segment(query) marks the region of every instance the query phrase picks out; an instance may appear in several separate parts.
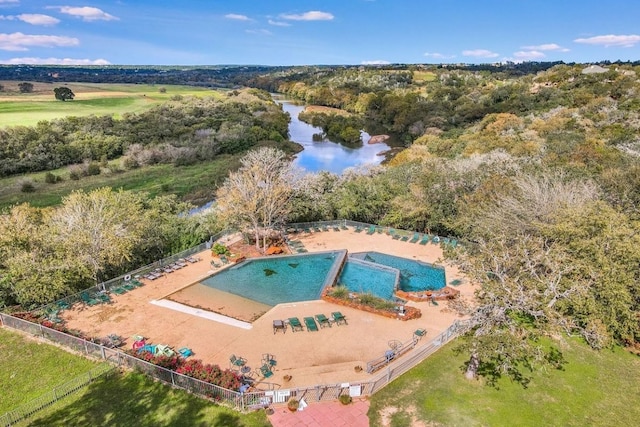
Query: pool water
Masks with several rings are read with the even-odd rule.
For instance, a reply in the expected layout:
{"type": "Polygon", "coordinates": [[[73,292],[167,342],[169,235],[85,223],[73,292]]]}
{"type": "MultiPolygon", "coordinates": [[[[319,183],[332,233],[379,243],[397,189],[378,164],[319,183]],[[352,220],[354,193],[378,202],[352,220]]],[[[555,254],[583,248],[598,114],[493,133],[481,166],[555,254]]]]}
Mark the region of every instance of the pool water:
{"type": "Polygon", "coordinates": [[[345,264],[340,276],[338,280],[338,284],[345,286],[351,291],[359,293],[369,293],[380,298],[388,300],[393,300],[395,291],[399,278],[398,270],[361,261],[357,259],[350,258],[345,264]]]}
{"type": "Polygon", "coordinates": [[[431,290],[438,290],[446,286],[446,282],[445,271],[443,267],[435,266],[424,262],[413,260],[377,252],[367,252],[363,253],[355,253],[350,255],[350,258],[354,258],[398,269],[400,273],[399,289],[406,292],[417,292],[431,290]]]}
{"type": "Polygon", "coordinates": [[[320,253],[299,255],[259,258],[247,260],[217,273],[201,281],[203,285],[244,297],[270,306],[274,306],[281,303],[302,301],[319,299],[324,288],[328,283],[332,285],[340,265],[346,255],[346,251],[330,251],[320,253]]]}

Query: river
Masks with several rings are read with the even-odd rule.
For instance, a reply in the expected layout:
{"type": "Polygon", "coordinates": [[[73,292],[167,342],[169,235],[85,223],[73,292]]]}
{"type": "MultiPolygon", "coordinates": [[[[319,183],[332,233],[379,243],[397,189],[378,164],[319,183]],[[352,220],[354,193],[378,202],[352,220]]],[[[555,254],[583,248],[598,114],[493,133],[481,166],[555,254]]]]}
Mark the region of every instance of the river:
{"type": "Polygon", "coordinates": [[[340,175],[345,169],[356,166],[380,164],[385,158],[383,153],[392,148],[384,143],[368,144],[369,136],[366,132],[362,132],[362,139],[364,143],[358,148],[350,148],[327,139],[319,142],[313,142],[313,134],[322,133],[322,129],[310,125],[299,120],[297,115],[306,108],[289,100],[276,98],[276,100],[291,117],[289,128],[289,136],[290,140],[302,145],[304,150],[298,154],[293,164],[309,172],[328,171],[340,175]]]}

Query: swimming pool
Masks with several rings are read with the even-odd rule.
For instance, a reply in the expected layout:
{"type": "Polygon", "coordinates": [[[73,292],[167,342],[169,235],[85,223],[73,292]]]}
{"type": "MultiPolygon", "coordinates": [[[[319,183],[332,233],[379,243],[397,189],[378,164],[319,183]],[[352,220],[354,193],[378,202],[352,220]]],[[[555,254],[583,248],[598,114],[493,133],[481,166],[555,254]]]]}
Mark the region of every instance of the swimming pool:
{"type": "Polygon", "coordinates": [[[365,261],[383,265],[400,270],[399,289],[406,292],[417,292],[429,290],[437,290],[446,286],[446,282],[445,271],[443,267],[437,266],[421,261],[413,260],[377,252],[363,252],[350,254],[350,259],[359,259],[365,261]]]}
{"type": "Polygon", "coordinates": [[[244,297],[270,306],[274,306],[281,303],[302,301],[319,299],[325,286],[333,284],[346,255],[346,251],[331,251],[301,255],[290,255],[249,259],[219,272],[201,281],[203,285],[244,297]]]}
{"type": "Polygon", "coordinates": [[[399,271],[396,269],[363,261],[350,257],[345,264],[337,283],[344,286],[351,291],[359,293],[370,293],[377,297],[389,300],[393,300],[395,291],[398,285],[399,279],[399,271]]]}

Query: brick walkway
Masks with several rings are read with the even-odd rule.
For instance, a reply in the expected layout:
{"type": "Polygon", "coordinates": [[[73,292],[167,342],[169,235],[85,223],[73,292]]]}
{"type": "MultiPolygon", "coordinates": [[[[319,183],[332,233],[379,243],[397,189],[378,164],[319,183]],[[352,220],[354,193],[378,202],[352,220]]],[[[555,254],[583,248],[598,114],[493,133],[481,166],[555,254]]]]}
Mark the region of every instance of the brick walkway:
{"type": "Polygon", "coordinates": [[[354,400],[352,404],[344,405],[339,402],[321,402],[309,404],[303,411],[291,412],[284,406],[279,406],[274,408],[274,414],[270,415],[269,419],[273,427],[369,427],[369,421],[367,414],[370,405],[368,400],[363,399],[361,400],[354,400]]]}

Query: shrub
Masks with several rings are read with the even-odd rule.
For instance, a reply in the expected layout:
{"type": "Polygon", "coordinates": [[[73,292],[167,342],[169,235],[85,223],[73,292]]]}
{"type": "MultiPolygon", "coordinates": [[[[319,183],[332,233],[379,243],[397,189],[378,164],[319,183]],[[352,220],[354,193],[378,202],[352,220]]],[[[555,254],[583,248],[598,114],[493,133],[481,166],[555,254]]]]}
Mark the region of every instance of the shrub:
{"type": "Polygon", "coordinates": [[[75,170],[71,170],[69,173],[69,178],[72,180],[78,180],[80,179],[80,175],[79,171],[75,170]]]}
{"type": "Polygon", "coordinates": [[[343,394],[339,396],[339,400],[343,405],[347,405],[351,403],[352,401],[352,397],[348,395],[343,394]]]}
{"type": "Polygon", "coordinates": [[[122,161],[123,167],[126,169],[136,169],[136,168],[140,167],[140,165],[138,161],[135,157],[131,156],[125,156],[122,161]]]}
{"type": "Polygon", "coordinates": [[[331,290],[330,295],[333,297],[340,299],[347,299],[349,295],[349,291],[347,287],[343,285],[338,285],[331,290]]]}
{"type": "Polygon", "coordinates": [[[292,411],[297,411],[297,410],[299,406],[299,402],[297,399],[293,398],[292,398],[288,400],[287,405],[288,409],[292,411]]]}
{"type": "Polygon", "coordinates": [[[99,164],[95,162],[90,162],[87,166],[85,172],[87,176],[92,176],[99,175],[101,172],[101,168],[99,164]]]}
{"type": "Polygon", "coordinates": [[[225,246],[219,243],[215,243],[212,249],[212,250],[215,254],[220,255],[226,254],[230,253],[229,249],[225,246]]]}
{"type": "Polygon", "coordinates": [[[35,187],[34,183],[30,180],[25,180],[20,183],[21,191],[21,192],[26,193],[31,193],[35,191],[35,187]]]}

